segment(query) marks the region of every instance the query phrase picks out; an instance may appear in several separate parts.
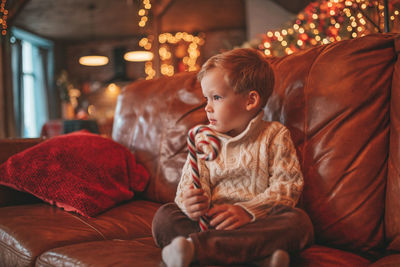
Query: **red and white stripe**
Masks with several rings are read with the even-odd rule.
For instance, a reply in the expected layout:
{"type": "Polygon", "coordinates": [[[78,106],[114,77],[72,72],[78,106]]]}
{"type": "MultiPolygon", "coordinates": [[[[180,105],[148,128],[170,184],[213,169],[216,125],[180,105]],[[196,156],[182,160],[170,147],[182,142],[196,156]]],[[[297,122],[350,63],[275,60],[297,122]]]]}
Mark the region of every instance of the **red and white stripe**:
{"type": "MultiPolygon", "coordinates": [[[[203,125],[199,125],[194,127],[189,131],[187,140],[189,151],[190,161],[192,172],[192,177],[194,186],[199,189],[201,186],[198,166],[197,161],[198,158],[203,160],[210,161],[216,159],[218,155],[221,148],[220,141],[214,132],[208,127],[203,125]],[[195,140],[195,136],[200,133],[204,134],[206,138],[196,144],[195,140]],[[201,148],[208,145],[210,153],[206,154],[201,148]]],[[[202,231],[204,231],[208,229],[209,222],[207,216],[202,216],[199,221],[199,224],[202,231]]]]}

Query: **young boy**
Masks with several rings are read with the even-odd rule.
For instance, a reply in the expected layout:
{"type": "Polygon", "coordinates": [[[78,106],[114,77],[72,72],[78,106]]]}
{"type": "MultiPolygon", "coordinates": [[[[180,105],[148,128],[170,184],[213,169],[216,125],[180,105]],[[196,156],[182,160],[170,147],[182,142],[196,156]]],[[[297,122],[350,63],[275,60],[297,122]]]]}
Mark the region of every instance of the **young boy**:
{"type": "Polygon", "coordinates": [[[301,194],[303,186],[303,179],[295,149],[288,130],[281,123],[262,121],[263,109],[273,89],[274,75],[272,68],[261,53],[253,49],[236,49],[212,57],[203,65],[198,75],[203,94],[207,102],[205,109],[211,128],[216,132],[221,142],[221,150],[217,159],[213,161],[198,161],[202,189],[193,188],[189,158],[185,164],[174,202],[164,205],[157,212],[153,220],[153,234],[156,244],[162,248],[162,257],[167,266],[189,266],[194,260],[202,264],[234,264],[257,261],[267,266],[288,266],[289,262],[288,252],[294,252],[302,249],[313,241],[313,229],[310,219],[302,210],[294,208],[301,194]],[[207,215],[210,219],[210,229],[201,233],[197,222],[202,215],[207,215]]]}

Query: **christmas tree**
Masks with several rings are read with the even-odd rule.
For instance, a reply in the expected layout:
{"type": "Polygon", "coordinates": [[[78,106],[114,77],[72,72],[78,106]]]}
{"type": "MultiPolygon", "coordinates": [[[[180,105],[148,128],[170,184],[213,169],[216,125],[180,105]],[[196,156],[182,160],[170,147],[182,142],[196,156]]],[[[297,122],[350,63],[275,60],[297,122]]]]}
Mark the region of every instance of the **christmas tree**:
{"type": "MultiPolygon", "coordinates": [[[[311,3],[291,21],[281,29],[274,31],[270,31],[261,35],[261,38],[255,46],[262,51],[268,56],[281,56],[322,44],[325,44],[346,39],[351,39],[373,33],[384,32],[384,6],[383,1],[373,0],[319,0],[311,3]]],[[[399,32],[400,28],[399,18],[400,0],[388,1],[388,9],[389,27],[391,32],[399,32]]]]}

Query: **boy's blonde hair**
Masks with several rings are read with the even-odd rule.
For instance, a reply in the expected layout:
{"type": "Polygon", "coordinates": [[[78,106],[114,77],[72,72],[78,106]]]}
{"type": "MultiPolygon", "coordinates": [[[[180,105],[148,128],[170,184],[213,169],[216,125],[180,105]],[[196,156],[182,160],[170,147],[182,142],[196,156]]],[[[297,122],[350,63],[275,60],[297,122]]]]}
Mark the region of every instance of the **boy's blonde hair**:
{"type": "Polygon", "coordinates": [[[259,50],[248,48],[239,48],[237,49],[231,50],[214,56],[208,59],[203,65],[197,77],[200,82],[208,71],[214,68],[219,68],[226,72],[226,80],[229,86],[233,88],[234,92],[239,93],[249,92],[253,90],[258,92],[260,94],[261,102],[261,106],[263,108],[272,92],[274,84],[274,73],[272,68],[264,55],[259,50]]]}

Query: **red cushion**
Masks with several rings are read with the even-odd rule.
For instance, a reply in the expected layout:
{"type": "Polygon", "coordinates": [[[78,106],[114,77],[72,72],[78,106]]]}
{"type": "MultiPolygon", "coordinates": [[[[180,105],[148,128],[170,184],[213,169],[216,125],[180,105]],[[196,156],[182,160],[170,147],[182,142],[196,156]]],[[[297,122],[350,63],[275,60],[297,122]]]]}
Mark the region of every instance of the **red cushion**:
{"type": "Polygon", "coordinates": [[[136,163],[134,155],[128,149],[112,140],[85,131],[81,131],[52,138],[12,156],[0,166],[0,184],[12,187],[18,190],[30,193],[45,201],[63,208],[68,211],[74,211],[85,216],[92,217],[112,207],[118,203],[131,199],[135,192],[144,190],[150,177],[144,167],[136,163]]]}

